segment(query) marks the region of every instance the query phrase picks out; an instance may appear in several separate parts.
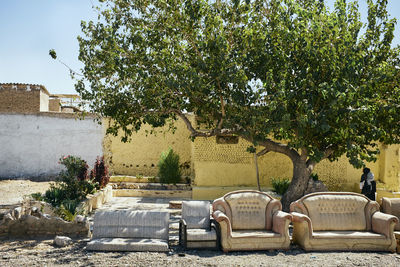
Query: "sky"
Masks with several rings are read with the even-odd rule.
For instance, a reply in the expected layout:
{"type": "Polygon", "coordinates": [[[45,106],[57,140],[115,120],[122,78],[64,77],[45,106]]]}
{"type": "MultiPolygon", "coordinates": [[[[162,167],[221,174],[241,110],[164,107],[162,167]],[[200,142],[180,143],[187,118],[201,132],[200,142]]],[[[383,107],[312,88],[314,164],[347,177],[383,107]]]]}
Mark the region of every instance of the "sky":
{"type": "MultiPolygon", "coordinates": [[[[67,68],[59,62],[52,59],[48,54],[50,49],[56,49],[58,58],[78,73],[82,65],[78,59],[79,48],[77,38],[81,34],[80,21],[97,20],[97,14],[92,8],[92,3],[96,4],[97,0],[0,0],[0,83],[27,83],[44,85],[51,94],[75,94],[74,83],[70,76],[67,68]]],[[[396,27],[394,45],[400,44],[400,0],[389,0],[389,13],[398,20],[396,27]]],[[[365,20],[367,10],[366,0],[359,0],[362,16],[365,20]]],[[[327,0],[328,5],[332,6],[335,0],[327,0]]]]}

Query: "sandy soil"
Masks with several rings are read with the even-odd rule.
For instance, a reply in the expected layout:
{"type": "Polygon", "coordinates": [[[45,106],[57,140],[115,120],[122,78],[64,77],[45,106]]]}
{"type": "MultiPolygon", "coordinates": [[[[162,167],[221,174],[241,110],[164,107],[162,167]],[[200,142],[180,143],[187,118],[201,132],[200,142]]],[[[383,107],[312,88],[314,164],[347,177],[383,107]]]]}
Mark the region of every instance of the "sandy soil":
{"type": "Polygon", "coordinates": [[[50,186],[50,182],[34,182],[27,180],[0,180],[0,205],[12,205],[17,204],[22,201],[24,196],[27,195],[38,192],[44,193],[50,186]]]}

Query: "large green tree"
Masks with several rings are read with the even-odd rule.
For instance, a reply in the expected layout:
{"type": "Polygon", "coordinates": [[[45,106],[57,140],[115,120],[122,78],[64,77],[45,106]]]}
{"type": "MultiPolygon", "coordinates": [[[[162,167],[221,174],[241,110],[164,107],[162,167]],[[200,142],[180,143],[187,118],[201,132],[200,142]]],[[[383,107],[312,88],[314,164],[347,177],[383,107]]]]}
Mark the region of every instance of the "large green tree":
{"type": "Polygon", "coordinates": [[[84,63],[82,75],[75,87],[84,100],[89,100],[92,111],[113,119],[107,132],[115,134],[121,129],[129,136],[143,125],[162,126],[171,119],[183,119],[193,138],[229,134],[238,135],[263,149],[258,151],[259,156],[270,151],[281,153],[289,157],[293,164],[293,177],[288,190],[282,200],[284,208],[304,194],[310,176],[316,164],[324,159],[335,160],[344,154],[355,167],[362,167],[366,161],[375,160],[378,150],[377,142],[400,143],[400,128],[399,49],[391,46],[396,21],[388,16],[386,0],[368,1],[368,16],[366,24],[361,22],[357,1],[337,0],[331,11],[322,0],[245,0],[110,0],[101,2],[98,7],[99,18],[97,22],[82,23],[83,36],[79,37],[80,49],[79,59],[84,63]],[[188,112],[194,114],[207,130],[198,130],[187,117],[188,112]]]}

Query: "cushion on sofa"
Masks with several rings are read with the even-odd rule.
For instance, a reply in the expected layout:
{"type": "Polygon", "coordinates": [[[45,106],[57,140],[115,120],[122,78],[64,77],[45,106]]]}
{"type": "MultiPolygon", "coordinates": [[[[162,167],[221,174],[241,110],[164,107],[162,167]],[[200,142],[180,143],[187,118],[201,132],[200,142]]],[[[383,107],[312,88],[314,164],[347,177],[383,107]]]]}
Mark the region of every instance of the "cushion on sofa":
{"type": "Polygon", "coordinates": [[[313,237],[316,238],[338,238],[349,239],[353,238],[358,239],[386,239],[385,235],[380,234],[372,232],[360,231],[316,231],[314,232],[313,233],[313,237]]]}
{"type": "Polygon", "coordinates": [[[93,234],[93,238],[106,238],[110,237],[117,238],[151,238],[168,240],[168,235],[169,213],[165,212],[148,210],[118,210],[116,211],[100,211],[96,212],[94,219],[93,234]]]}
{"type": "Polygon", "coordinates": [[[254,230],[266,228],[266,219],[272,220],[271,217],[266,217],[266,208],[271,200],[268,196],[252,192],[245,192],[241,193],[226,195],[225,200],[229,205],[231,210],[231,214],[227,213],[228,217],[231,216],[232,228],[234,230],[243,230],[250,229],[254,230]]]}
{"type": "Polygon", "coordinates": [[[363,231],[367,230],[367,224],[365,212],[365,208],[368,203],[368,200],[362,197],[351,195],[324,195],[317,195],[308,197],[303,200],[304,205],[312,222],[313,230],[316,231],[322,231],[326,230],[341,231],[351,230],[358,231],[363,231]]]}

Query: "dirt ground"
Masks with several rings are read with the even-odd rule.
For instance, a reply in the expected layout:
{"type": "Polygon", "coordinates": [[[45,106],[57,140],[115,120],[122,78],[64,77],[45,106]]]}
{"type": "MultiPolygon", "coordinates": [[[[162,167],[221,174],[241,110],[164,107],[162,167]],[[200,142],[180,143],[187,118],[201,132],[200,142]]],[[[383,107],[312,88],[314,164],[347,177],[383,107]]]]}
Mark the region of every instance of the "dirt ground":
{"type": "MultiPolygon", "coordinates": [[[[70,246],[63,248],[54,247],[52,239],[36,240],[6,239],[2,238],[0,242],[0,266],[104,266],[187,266],[315,266],[341,266],[345,267],[350,266],[400,266],[400,255],[395,253],[359,252],[306,252],[296,246],[292,246],[290,250],[286,251],[237,252],[229,253],[224,253],[220,251],[200,250],[184,250],[176,245],[172,245],[169,253],[131,252],[91,252],[84,250],[88,239],[76,239],[70,246]]],[[[37,192],[44,192],[49,187],[49,183],[45,182],[38,183],[29,181],[15,180],[13,181],[0,181],[0,205],[15,204],[22,200],[22,196],[37,192]]]]}
{"type": "Polygon", "coordinates": [[[50,186],[50,182],[34,182],[27,180],[0,180],[0,205],[10,205],[17,204],[22,201],[24,196],[27,195],[38,192],[44,193],[50,186]]]}
{"type": "Polygon", "coordinates": [[[0,266],[108,266],[141,266],[145,267],[152,266],[270,266],[340,266],[344,267],[351,266],[400,266],[400,255],[391,253],[347,252],[306,252],[296,247],[292,247],[289,251],[234,252],[232,253],[224,253],[219,251],[195,250],[183,250],[178,247],[173,247],[169,253],[129,252],[89,252],[85,250],[86,240],[76,240],[71,246],[63,248],[54,247],[51,240],[36,240],[32,241],[22,240],[4,240],[0,242],[0,266]]]}

